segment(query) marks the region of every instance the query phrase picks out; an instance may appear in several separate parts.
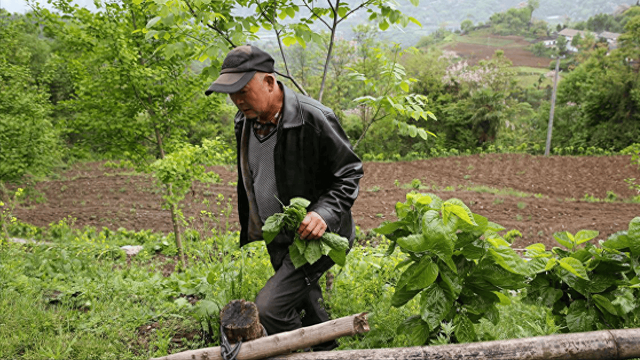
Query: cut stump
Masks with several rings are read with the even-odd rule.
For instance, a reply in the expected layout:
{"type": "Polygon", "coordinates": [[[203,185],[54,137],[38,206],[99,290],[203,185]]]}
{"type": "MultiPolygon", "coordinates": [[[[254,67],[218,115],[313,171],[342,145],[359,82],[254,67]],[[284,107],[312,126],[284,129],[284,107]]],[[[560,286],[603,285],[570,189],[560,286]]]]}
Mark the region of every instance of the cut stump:
{"type": "Polygon", "coordinates": [[[229,343],[233,344],[241,341],[245,342],[266,336],[266,332],[259,320],[259,315],[257,307],[254,303],[242,299],[240,300],[233,300],[222,309],[220,314],[221,324],[229,343]]]}

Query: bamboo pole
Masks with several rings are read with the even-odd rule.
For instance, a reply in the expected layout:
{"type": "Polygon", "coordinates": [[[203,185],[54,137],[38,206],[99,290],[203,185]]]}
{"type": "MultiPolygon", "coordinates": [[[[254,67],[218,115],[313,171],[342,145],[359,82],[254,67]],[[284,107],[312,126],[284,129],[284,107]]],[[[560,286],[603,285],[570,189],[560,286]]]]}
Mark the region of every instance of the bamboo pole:
{"type": "MultiPolygon", "coordinates": [[[[325,322],[320,324],[256,339],[242,344],[236,360],[246,360],[263,359],[272,356],[289,353],[294,350],[303,349],[346,336],[351,336],[369,331],[369,326],[366,317],[366,312],[325,322]]],[[[151,359],[152,360],[222,360],[220,346],[195,350],[192,350],[151,359]]]]}
{"type": "Polygon", "coordinates": [[[324,360],[339,359],[343,360],[360,359],[380,359],[423,360],[448,359],[484,359],[505,360],[509,359],[526,360],[561,359],[571,360],[630,359],[640,357],[640,328],[635,329],[608,330],[580,333],[564,334],[518,339],[450,345],[380,349],[301,353],[297,353],[270,359],[303,360],[324,360]]]}

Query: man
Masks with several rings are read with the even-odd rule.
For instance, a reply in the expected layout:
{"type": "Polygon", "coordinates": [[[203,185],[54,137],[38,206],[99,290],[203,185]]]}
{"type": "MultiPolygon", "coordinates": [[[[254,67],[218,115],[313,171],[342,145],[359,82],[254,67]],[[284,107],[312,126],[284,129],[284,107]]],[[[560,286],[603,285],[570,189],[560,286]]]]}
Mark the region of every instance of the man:
{"type": "MultiPolygon", "coordinates": [[[[308,97],[297,94],[276,79],[273,58],[255,46],[246,45],[230,50],[223,63],[221,74],[205,93],[219,92],[228,94],[239,110],[235,116],[238,162],[238,206],[241,226],[240,245],[263,239],[261,228],[268,217],[283,210],[280,202],[288,205],[291,198],[302,197],[311,201],[307,214],[297,231],[304,240],[317,240],[328,230],[349,239],[351,245],[355,236],[355,227],[350,210],[358,194],[358,183],[363,174],[362,163],[355,154],[334,113],[320,103],[308,97]]],[[[269,279],[256,298],[261,323],[270,335],[328,321],[328,316],[322,305],[322,293],[317,280],[335,263],[326,255],[313,264],[307,264],[297,269],[291,263],[288,248],[292,243],[294,234],[283,230],[267,247],[275,275],[269,279]]],[[[337,346],[332,341],[314,350],[326,350],[337,346]]]]}

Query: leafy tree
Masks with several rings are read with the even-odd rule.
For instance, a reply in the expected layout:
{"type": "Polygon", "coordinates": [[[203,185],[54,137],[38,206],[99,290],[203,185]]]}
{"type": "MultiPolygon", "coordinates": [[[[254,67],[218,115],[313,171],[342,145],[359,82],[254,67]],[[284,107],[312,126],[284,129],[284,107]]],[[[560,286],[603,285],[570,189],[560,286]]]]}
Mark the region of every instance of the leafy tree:
{"type": "Polygon", "coordinates": [[[567,50],[567,44],[568,42],[565,36],[560,36],[557,38],[556,45],[559,54],[562,55],[566,54],[567,50]]]}
{"type": "Polygon", "coordinates": [[[460,28],[462,32],[466,34],[467,33],[473,29],[473,21],[466,19],[467,20],[462,21],[460,25],[460,28]]]}
{"type": "MultiPolygon", "coordinates": [[[[61,0],[54,5],[63,15],[61,16],[40,8],[39,13],[50,33],[66,45],[60,55],[66,57],[74,75],[74,97],[60,104],[73,115],[64,126],[78,139],[75,146],[85,146],[108,157],[120,158],[124,156],[136,164],[138,170],[147,171],[163,168],[148,166],[154,159],[164,159],[175,149],[184,149],[189,130],[200,120],[220,107],[221,97],[205,97],[202,91],[206,83],[195,72],[190,60],[194,53],[180,41],[187,36],[156,22],[161,18],[153,18],[147,6],[127,1],[120,3],[105,3],[95,13],[72,5],[66,0],[61,0]],[[156,30],[148,30],[155,25],[156,30]]],[[[165,183],[165,195],[173,223],[176,242],[181,250],[178,200],[183,190],[181,183],[165,183]]],[[[189,178],[189,172],[183,168],[174,167],[174,176],[183,180],[189,178]]],[[[185,161],[186,156],[178,152],[175,156],[185,161]]]]}
{"type": "Polygon", "coordinates": [[[0,186],[3,182],[20,180],[25,174],[44,174],[60,157],[57,135],[51,123],[51,109],[47,86],[38,81],[51,75],[46,66],[46,59],[39,59],[37,53],[33,53],[35,46],[25,46],[21,38],[25,36],[24,28],[29,26],[27,19],[23,17],[11,18],[7,12],[0,8],[0,186]],[[33,70],[40,72],[37,77],[33,70]]]}

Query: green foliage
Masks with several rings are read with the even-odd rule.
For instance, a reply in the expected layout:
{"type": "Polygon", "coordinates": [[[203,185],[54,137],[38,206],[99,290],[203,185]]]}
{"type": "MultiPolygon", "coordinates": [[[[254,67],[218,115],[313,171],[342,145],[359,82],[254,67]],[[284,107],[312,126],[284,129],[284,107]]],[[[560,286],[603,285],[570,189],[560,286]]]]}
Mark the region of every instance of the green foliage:
{"type": "Polygon", "coordinates": [[[29,29],[28,20],[23,17],[9,19],[5,10],[0,8],[0,182],[20,180],[25,174],[45,174],[60,158],[57,134],[51,123],[51,106],[49,102],[49,89],[42,83],[52,76],[52,69],[47,69],[35,48],[38,42],[32,38],[25,38],[25,34],[29,29]],[[26,45],[31,39],[30,46],[26,45]]]}
{"type": "Polygon", "coordinates": [[[301,224],[307,214],[307,208],[310,203],[308,200],[301,198],[292,198],[289,206],[283,206],[283,212],[275,214],[267,218],[262,229],[265,242],[267,245],[278,235],[283,228],[295,234],[293,244],[289,247],[290,257],[293,264],[297,269],[307,263],[312,264],[321,258],[322,255],[327,255],[337,264],[341,266],[345,266],[346,256],[346,252],[349,247],[349,240],[333,233],[325,232],[320,239],[314,240],[305,240],[301,239],[297,231],[301,224]]]}
{"type": "Polygon", "coordinates": [[[407,257],[396,267],[403,270],[395,284],[392,305],[398,308],[420,294],[420,313],[409,318],[398,329],[398,333],[411,334],[413,346],[446,338],[454,342],[467,342],[481,339],[473,324],[485,319],[494,324],[499,324],[499,312],[495,305],[508,305],[512,300],[503,292],[527,287],[526,301],[550,308],[554,328],[558,327],[565,331],[575,332],[631,326],[639,321],[635,285],[639,283],[636,266],[640,240],[640,218],[632,219],[628,230],[613,235],[598,248],[588,242],[599,236],[597,231],[583,230],[574,235],[568,232],[554,233],[554,239],[567,249],[555,248],[550,252],[541,243],[526,247],[525,261],[510,247],[510,243],[496,233],[505,229],[472,212],[458,199],[444,201],[432,194],[409,193],[406,202],[396,204],[397,222],[382,223],[375,231],[391,240],[390,255],[397,246],[407,257]],[[445,324],[454,324],[454,337],[445,330],[445,324]]]}
{"type": "Polygon", "coordinates": [[[432,194],[409,193],[406,202],[395,205],[398,221],[381,225],[376,231],[392,241],[389,254],[397,247],[408,256],[398,267],[405,268],[395,285],[395,292],[392,299],[393,306],[401,306],[420,294],[420,312],[418,316],[410,317],[397,331],[401,333],[413,334],[412,345],[420,345],[444,335],[443,330],[444,323],[453,323],[455,330],[452,341],[462,342],[475,341],[478,337],[473,324],[485,318],[494,323],[499,322],[499,313],[496,305],[510,301],[501,291],[521,289],[525,286],[524,280],[530,273],[526,263],[510,248],[510,244],[496,234],[503,228],[472,212],[461,200],[453,199],[444,201],[432,194]]]}
{"type": "Polygon", "coordinates": [[[634,267],[640,254],[636,244],[640,243],[640,234],[637,230],[640,218],[635,218],[630,222],[628,231],[622,231],[612,235],[607,241],[600,241],[600,249],[588,242],[597,237],[599,232],[583,230],[574,235],[567,232],[554,233],[554,237],[558,243],[570,251],[555,247],[550,253],[540,244],[529,246],[525,255],[532,259],[529,263],[536,276],[531,282],[525,300],[551,308],[556,324],[562,327],[563,332],[580,332],[600,329],[623,328],[637,323],[639,319],[636,284],[638,275],[634,267]],[[581,248],[577,247],[582,244],[586,245],[581,248]]]}

